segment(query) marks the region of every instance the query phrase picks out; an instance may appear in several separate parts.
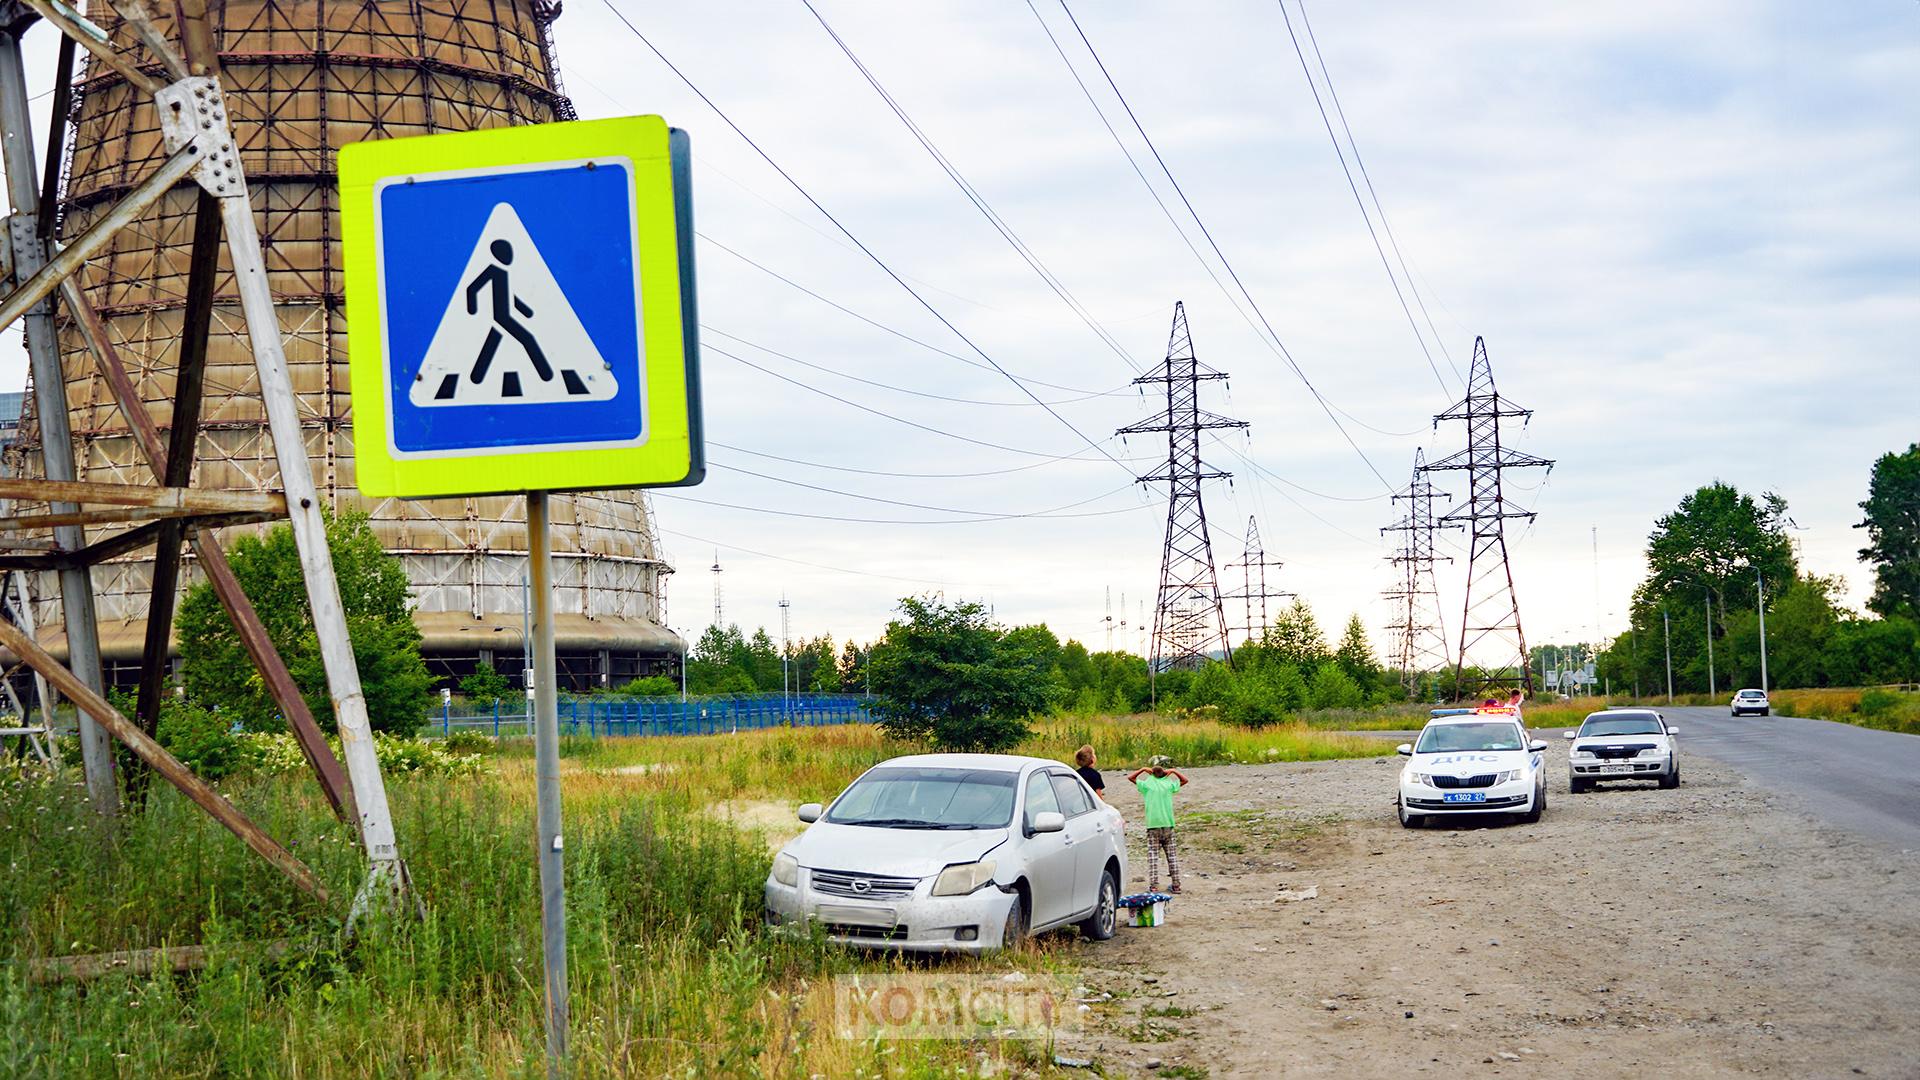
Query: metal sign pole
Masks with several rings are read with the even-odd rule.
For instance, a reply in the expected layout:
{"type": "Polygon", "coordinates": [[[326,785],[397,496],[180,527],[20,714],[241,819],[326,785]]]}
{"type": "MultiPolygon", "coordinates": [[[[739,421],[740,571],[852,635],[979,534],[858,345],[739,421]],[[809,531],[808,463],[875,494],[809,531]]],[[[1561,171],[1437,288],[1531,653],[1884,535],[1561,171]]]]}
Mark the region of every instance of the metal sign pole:
{"type": "Polygon", "coordinates": [[[557,712],[557,695],[548,495],[544,490],[526,493],[531,597],[535,724],[534,729],[537,805],[536,821],[542,913],[542,939],[545,979],[548,1076],[560,1077],[564,1072],[567,1049],[568,1013],[566,945],[557,712]]]}

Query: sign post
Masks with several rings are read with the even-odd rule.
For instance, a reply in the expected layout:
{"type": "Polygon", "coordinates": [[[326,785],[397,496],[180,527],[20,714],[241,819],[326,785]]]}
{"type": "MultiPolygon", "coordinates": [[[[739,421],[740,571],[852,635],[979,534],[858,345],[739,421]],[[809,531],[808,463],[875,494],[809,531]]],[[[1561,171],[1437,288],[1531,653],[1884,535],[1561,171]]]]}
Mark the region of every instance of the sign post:
{"type": "Polygon", "coordinates": [[[704,474],[688,138],[656,116],[507,128],[353,144],[340,151],[341,200],[358,488],[368,496],[415,498],[525,493],[530,584],[528,650],[537,789],[536,843],[541,895],[549,1076],[565,1072],[568,1019],[550,491],[697,485],[704,474]]]}

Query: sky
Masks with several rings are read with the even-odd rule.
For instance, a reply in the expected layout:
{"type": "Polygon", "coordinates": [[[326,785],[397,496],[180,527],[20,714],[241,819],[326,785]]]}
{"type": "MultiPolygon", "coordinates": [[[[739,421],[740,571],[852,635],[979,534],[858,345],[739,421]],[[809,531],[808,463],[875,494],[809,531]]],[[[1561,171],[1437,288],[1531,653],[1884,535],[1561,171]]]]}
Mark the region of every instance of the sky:
{"type": "MultiPolygon", "coordinates": [[[[692,135],[709,475],[701,487],[656,495],[657,521],[672,575],[667,622],[691,637],[712,619],[717,551],[727,621],[779,631],[783,595],[794,637],[873,638],[904,594],[983,600],[1007,624],[1039,623],[1098,647],[1139,647],[1159,573],[1165,489],[1133,481],[1165,456],[1165,440],[1112,434],[1156,409],[1128,383],[1163,357],[1174,301],[1184,301],[1199,360],[1232,376],[1202,389],[1203,407],[1251,423],[1205,444],[1209,464],[1234,475],[1204,489],[1216,562],[1238,561],[1250,516],[1280,568],[1269,585],[1302,594],[1331,636],[1355,612],[1384,647],[1394,505],[1418,449],[1435,459],[1464,446],[1463,424],[1431,420],[1458,399],[1476,335],[1484,337],[1501,395],[1535,413],[1503,430],[1506,444],[1557,464],[1508,474],[1508,497],[1539,516],[1508,523],[1513,575],[1530,641],[1567,643],[1619,633],[1653,520],[1714,479],[1786,497],[1804,569],[1843,577],[1855,608],[1871,589],[1855,526],[1873,459],[1920,439],[1920,3],[1453,4],[1067,3],[1126,102],[1116,97],[1058,0],[897,4],[814,0],[818,12],[1073,303],[1062,299],[924,150],[802,2],[580,0],[555,25],[560,74],[583,119],[656,112],[692,135]],[[771,165],[623,26],[616,7],[775,162],[771,165]],[[851,241],[780,170],[856,237],[851,241]]],[[[1457,629],[1465,564],[1437,568],[1447,625],[1457,629]]],[[[0,349],[0,386],[23,382],[25,355],[0,349]]],[[[31,42],[43,84],[52,52],[44,29],[31,42]]],[[[1438,486],[1460,497],[1465,477],[1447,473],[1438,486]]]]}

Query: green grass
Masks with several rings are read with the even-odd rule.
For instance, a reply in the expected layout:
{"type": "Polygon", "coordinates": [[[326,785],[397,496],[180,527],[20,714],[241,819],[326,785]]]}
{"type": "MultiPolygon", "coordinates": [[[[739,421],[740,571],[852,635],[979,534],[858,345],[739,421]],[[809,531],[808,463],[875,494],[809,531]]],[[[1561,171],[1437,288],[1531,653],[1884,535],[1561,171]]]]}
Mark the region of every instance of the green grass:
{"type": "MultiPolygon", "coordinates": [[[[493,776],[389,781],[398,833],[426,911],[425,919],[372,920],[352,943],[337,933],[343,906],[323,911],[169,789],[156,793],[145,810],[108,825],[91,816],[73,773],[49,780],[9,768],[0,775],[0,992],[0,1075],[20,1077],[198,1075],[340,1077],[374,1075],[542,1075],[541,977],[530,768],[508,756],[493,776]],[[188,943],[215,946],[210,966],[192,975],[140,978],[116,974],[81,985],[32,985],[25,976],[32,958],[188,943]],[[290,939],[288,952],[271,958],[256,943],[290,939]]],[[[696,810],[673,789],[655,794],[579,769],[565,777],[573,1075],[947,1076],[973,1049],[947,1042],[851,1043],[831,1035],[831,976],[900,965],[761,929],[759,894],[770,856],[764,843],[696,810]]],[[[357,883],[361,862],[348,834],[328,817],[310,780],[287,777],[226,784],[229,798],[312,866],[344,902],[357,883]]],[[[950,962],[943,971],[1063,970],[1075,942],[1059,939],[997,961],[950,962]]],[[[995,1051],[1018,1063],[1030,1052],[1017,1046],[995,1051]]]]}

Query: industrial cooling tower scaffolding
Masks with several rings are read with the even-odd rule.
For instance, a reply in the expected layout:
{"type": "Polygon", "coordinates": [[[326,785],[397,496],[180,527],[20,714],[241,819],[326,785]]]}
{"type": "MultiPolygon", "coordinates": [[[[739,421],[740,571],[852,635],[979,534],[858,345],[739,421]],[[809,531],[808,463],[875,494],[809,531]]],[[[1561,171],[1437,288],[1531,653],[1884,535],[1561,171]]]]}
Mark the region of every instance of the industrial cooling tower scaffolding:
{"type": "MultiPolygon", "coordinates": [[[[0,498],[48,503],[47,512],[0,517],[0,569],[58,571],[65,619],[67,664],[45,651],[25,628],[0,618],[0,642],[78,706],[82,757],[90,797],[103,815],[119,811],[109,734],[127,744],[134,754],[307,892],[325,903],[328,892],[311,870],[105,700],[89,569],[106,560],[154,544],[157,565],[178,564],[180,544],[187,538],[338,814],[356,826],[370,861],[369,877],[352,905],[351,919],[375,899],[408,891],[407,869],[400,858],[295,402],[252,206],[225,108],[205,0],[178,0],[179,50],[158,30],[143,0],[114,0],[112,8],[137,39],[124,53],[102,29],[60,0],[0,0],[0,125],[8,190],[14,210],[0,258],[12,289],[0,303],[0,328],[24,318],[47,479],[0,478],[0,498]],[[184,335],[166,444],[73,274],[181,180],[199,186],[184,335]],[[55,199],[65,126],[60,116],[78,46],[153,104],[167,157],[63,249],[52,243],[55,199]],[[196,491],[188,486],[199,419],[214,279],[223,230],[284,491],[196,491]],[[214,528],[287,518],[296,540],[346,763],[345,775],[224,558],[214,528]],[[155,476],[156,486],[77,482],[66,388],[56,346],[53,305],[58,292],[155,476]],[[36,168],[20,41],[36,17],[63,33],[46,172],[36,168]],[[85,526],[140,524],[88,545],[85,526]]],[[[166,620],[147,638],[137,716],[152,724],[166,667],[166,620]]],[[[171,611],[175,581],[155,573],[154,610],[171,611]]]]}

